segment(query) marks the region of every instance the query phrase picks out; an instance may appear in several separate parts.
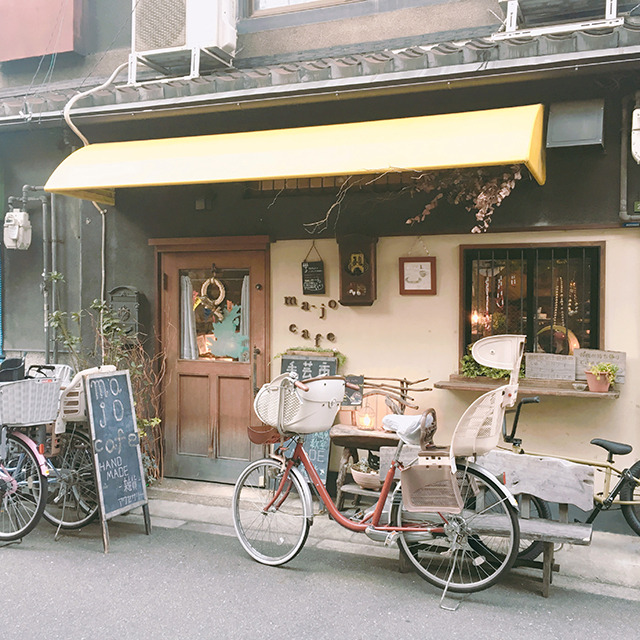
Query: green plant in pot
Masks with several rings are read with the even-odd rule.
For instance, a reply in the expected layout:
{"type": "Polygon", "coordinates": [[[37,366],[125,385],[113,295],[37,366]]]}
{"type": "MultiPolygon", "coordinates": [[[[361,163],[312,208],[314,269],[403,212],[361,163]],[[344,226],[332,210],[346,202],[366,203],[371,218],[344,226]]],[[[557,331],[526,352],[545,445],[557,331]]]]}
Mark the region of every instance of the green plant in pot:
{"type": "Polygon", "coordinates": [[[615,380],[619,367],[613,363],[605,362],[600,362],[595,364],[591,363],[585,372],[587,379],[587,383],[590,391],[603,392],[607,392],[615,380]]]}

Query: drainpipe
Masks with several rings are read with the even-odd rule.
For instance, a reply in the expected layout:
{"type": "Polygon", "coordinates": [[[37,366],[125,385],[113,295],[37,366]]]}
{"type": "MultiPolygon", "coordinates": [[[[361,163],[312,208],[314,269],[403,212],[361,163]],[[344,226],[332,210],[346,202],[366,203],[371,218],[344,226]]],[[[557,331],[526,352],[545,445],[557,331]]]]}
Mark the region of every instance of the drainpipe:
{"type": "Polygon", "coordinates": [[[621,142],[620,185],[620,204],[619,217],[625,226],[640,226],[640,214],[630,214],[628,210],[628,164],[630,141],[631,143],[631,151],[635,160],[640,163],[640,155],[638,155],[638,148],[640,144],[636,142],[636,136],[640,136],[640,92],[636,92],[634,108],[633,123],[631,123],[631,116],[630,112],[631,98],[624,98],[622,108],[621,142]]]}
{"type": "Polygon", "coordinates": [[[41,288],[43,295],[43,315],[45,346],[45,364],[51,364],[50,333],[50,325],[49,321],[50,309],[50,286],[47,278],[51,271],[50,258],[51,251],[50,221],[51,216],[49,196],[42,196],[37,199],[29,198],[27,194],[31,192],[43,191],[45,187],[41,186],[24,185],[22,189],[22,205],[25,212],[29,201],[37,200],[41,201],[42,213],[43,255],[43,268],[41,288]]]}
{"type": "Polygon", "coordinates": [[[50,356],[50,325],[49,321],[50,313],[50,284],[48,280],[48,275],[51,271],[50,258],[51,239],[49,226],[50,218],[50,210],[49,199],[46,195],[41,197],[42,207],[43,245],[43,278],[42,282],[44,321],[45,347],[45,364],[51,363],[50,356]]]}
{"type": "MultiPolygon", "coordinates": [[[[57,228],[57,201],[54,193],[51,197],[50,222],[51,234],[51,270],[54,274],[58,272],[58,241],[59,243],[57,228]]],[[[51,313],[55,313],[58,309],[58,287],[57,280],[55,277],[51,283],[51,313]]],[[[58,363],[58,350],[57,331],[54,327],[52,339],[53,362],[58,363]]]]}
{"type": "Polygon", "coordinates": [[[2,305],[3,299],[2,267],[2,261],[4,254],[4,249],[0,249],[0,361],[5,360],[4,349],[3,319],[2,305]]]}

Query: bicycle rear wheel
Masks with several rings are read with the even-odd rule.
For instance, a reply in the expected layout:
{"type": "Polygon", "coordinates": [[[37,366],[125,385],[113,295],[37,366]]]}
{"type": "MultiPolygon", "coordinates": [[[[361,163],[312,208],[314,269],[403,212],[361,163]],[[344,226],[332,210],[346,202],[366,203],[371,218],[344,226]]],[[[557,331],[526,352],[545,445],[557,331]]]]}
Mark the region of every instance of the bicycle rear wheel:
{"type": "Polygon", "coordinates": [[[518,554],[519,530],[516,511],[509,501],[505,490],[491,475],[476,467],[458,468],[457,478],[463,502],[463,511],[459,514],[413,513],[404,510],[401,497],[394,500],[390,521],[399,526],[423,526],[435,529],[431,534],[401,533],[398,542],[401,552],[409,561],[420,576],[437,587],[455,592],[466,593],[483,590],[491,586],[511,568],[518,554]]]}
{"type": "MultiPolygon", "coordinates": [[[[626,521],[636,534],[640,536],[640,485],[637,483],[628,482],[621,488],[620,497],[621,501],[637,501],[639,504],[629,505],[621,505],[621,510],[626,521]]],[[[637,461],[630,469],[631,473],[636,480],[640,480],[640,461],[637,461]]]]}
{"type": "Polygon", "coordinates": [[[232,505],[234,526],[241,545],[253,559],[261,563],[274,566],[283,564],[294,558],[304,546],[309,532],[311,514],[309,514],[305,494],[298,476],[291,472],[282,484],[284,470],[281,463],[271,459],[262,459],[249,465],[240,476],[235,486],[232,505]]]}
{"type": "Polygon", "coordinates": [[[12,434],[7,434],[7,454],[5,459],[0,462],[0,541],[11,541],[19,539],[28,534],[37,524],[44,510],[47,492],[47,478],[42,472],[35,455],[24,442],[12,434]]]}
{"type": "Polygon", "coordinates": [[[43,516],[50,524],[66,529],[79,529],[93,521],[98,515],[99,502],[95,482],[93,457],[90,439],[86,434],[74,428],[70,431],[60,434],[60,453],[49,458],[49,463],[52,468],[50,473],[48,498],[43,516]]]}

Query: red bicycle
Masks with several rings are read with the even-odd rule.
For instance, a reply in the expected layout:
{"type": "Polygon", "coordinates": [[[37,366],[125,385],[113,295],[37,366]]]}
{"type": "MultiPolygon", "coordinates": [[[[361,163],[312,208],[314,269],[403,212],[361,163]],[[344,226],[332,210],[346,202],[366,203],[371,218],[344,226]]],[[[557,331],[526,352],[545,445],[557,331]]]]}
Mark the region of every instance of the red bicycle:
{"type": "Polygon", "coordinates": [[[385,426],[396,431],[399,441],[375,505],[365,513],[349,517],[338,510],[304,449],[304,435],[330,429],[344,395],[346,381],[340,376],[322,377],[300,382],[285,373],[260,389],[254,404],[257,415],[268,427],[250,435],[255,442],[274,444],[272,455],[249,464],[236,483],[232,503],[234,526],[241,545],[254,560],[267,565],[281,565],[293,559],[305,544],[314,515],[311,490],[300,469],[304,469],[331,517],[341,526],[388,545],[396,543],[420,576],[439,588],[464,593],[482,590],[492,585],[511,568],[518,552],[519,532],[516,500],[497,479],[469,459],[496,447],[505,410],[516,402],[518,375],[524,342],[524,336],[496,336],[478,341],[473,348],[473,356],[479,363],[513,371],[509,383],[478,398],[465,412],[456,427],[450,447],[422,449],[408,465],[400,462],[404,445],[418,445],[424,421],[421,416],[393,415],[384,420],[385,426]],[[396,470],[402,479],[394,489],[396,470]],[[391,509],[385,510],[387,499],[391,494],[391,509]]]}

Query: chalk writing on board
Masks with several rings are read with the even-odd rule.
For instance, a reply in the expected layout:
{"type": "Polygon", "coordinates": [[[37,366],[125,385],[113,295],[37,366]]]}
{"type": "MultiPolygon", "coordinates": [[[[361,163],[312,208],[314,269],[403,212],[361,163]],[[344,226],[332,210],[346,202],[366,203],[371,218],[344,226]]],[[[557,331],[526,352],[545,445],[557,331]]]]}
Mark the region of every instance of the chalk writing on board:
{"type": "Polygon", "coordinates": [[[147,502],[139,439],[128,370],[87,376],[86,387],[99,497],[103,515],[105,520],[147,502]]]}
{"type": "Polygon", "coordinates": [[[352,389],[348,387],[345,387],[345,395],[341,406],[361,406],[363,401],[363,394],[364,376],[360,375],[346,375],[345,378],[347,383],[358,386],[358,389],[352,389]]]}
{"type": "MultiPolygon", "coordinates": [[[[301,381],[325,375],[335,375],[337,371],[337,359],[332,357],[287,355],[283,355],[281,362],[281,373],[296,371],[301,381]]],[[[303,447],[316,468],[322,481],[326,484],[331,442],[328,431],[306,435],[303,447]]],[[[309,480],[305,470],[301,469],[305,478],[309,480]]]]}
{"type": "Polygon", "coordinates": [[[307,294],[311,295],[316,294],[324,294],[325,292],[324,266],[322,261],[308,262],[302,262],[302,286],[303,294],[307,294]]]}
{"type": "Polygon", "coordinates": [[[602,362],[608,362],[618,366],[618,370],[615,381],[617,383],[624,383],[626,375],[626,352],[589,349],[575,349],[574,353],[576,357],[576,380],[586,380],[585,370],[592,364],[596,364],[602,362]]]}
{"type": "Polygon", "coordinates": [[[337,370],[337,359],[333,357],[300,356],[296,355],[283,355],[281,363],[281,373],[287,373],[294,372],[298,374],[299,380],[304,380],[321,376],[330,375],[335,375],[337,370]]]}
{"type": "Polygon", "coordinates": [[[567,380],[571,381],[575,379],[575,357],[567,355],[545,354],[541,354],[525,353],[525,372],[526,378],[538,379],[561,380],[567,380]]]}

